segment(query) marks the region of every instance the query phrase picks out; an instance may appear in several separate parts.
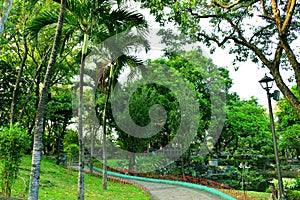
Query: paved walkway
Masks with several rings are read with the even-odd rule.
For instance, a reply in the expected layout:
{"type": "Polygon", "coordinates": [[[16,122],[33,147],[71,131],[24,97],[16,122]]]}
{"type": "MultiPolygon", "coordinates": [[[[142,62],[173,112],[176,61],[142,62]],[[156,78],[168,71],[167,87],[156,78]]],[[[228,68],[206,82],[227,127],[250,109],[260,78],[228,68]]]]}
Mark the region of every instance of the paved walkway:
{"type": "Polygon", "coordinates": [[[185,187],[181,186],[165,184],[161,183],[155,183],[142,181],[138,181],[135,180],[130,182],[136,183],[143,186],[149,190],[152,196],[151,200],[221,200],[222,198],[218,196],[202,191],[185,187]]]}
{"type": "MultiPolygon", "coordinates": [[[[151,194],[151,200],[222,200],[224,199],[220,197],[204,191],[189,188],[181,186],[161,183],[157,183],[142,181],[133,180],[122,178],[134,184],[140,185],[147,189],[151,194]]],[[[85,171],[89,173],[89,168],[85,166],[85,171]]],[[[73,169],[78,169],[78,167],[76,166],[72,166],[73,169]]]]}

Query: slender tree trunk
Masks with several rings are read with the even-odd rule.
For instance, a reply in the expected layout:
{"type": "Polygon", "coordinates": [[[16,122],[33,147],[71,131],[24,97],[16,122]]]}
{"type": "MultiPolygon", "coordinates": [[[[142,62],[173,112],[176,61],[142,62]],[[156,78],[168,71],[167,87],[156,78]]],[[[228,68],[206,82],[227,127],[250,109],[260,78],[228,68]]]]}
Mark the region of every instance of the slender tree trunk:
{"type": "Polygon", "coordinates": [[[107,190],[107,155],[106,138],[106,115],[108,103],[109,100],[111,87],[112,83],[113,65],[111,65],[110,70],[109,81],[108,86],[106,99],[104,107],[103,116],[103,171],[102,188],[103,190],[107,190]]]}
{"type": "Polygon", "coordinates": [[[78,183],[78,190],[77,199],[80,200],[84,200],[84,153],[83,134],[83,124],[82,119],[83,113],[83,96],[84,76],[84,63],[87,51],[88,41],[88,36],[85,32],[82,50],[82,54],[80,72],[79,99],[79,103],[78,114],[79,120],[78,129],[79,149],[79,161],[78,166],[79,164],[78,183]]]}
{"type": "Polygon", "coordinates": [[[32,156],[32,164],[30,178],[29,192],[28,199],[31,200],[37,200],[38,196],[40,176],[40,168],[41,156],[42,144],[43,128],[44,116],[46,100],[50,86],[51,78],[59,48],[62,30],[64,17],[66,8],[66,0],[61,0],[60,13],[59,15],[57,28],[51,54],[46,73],[44,81],[44,85],[39,101],[36,118],[35,124],[34,137],[33,151],[32,156]]]}
{"type": "Polygon", "coordinates": [[[6,1],[8,4],[6,8],[5,7],[5,12],[3,12],[3,16],[0,16],[1,17],[0,20],[0,37],[1,35],[4,30],[4,26],[6,21],[8,17],[8,12],[9,12],[11,7],[13,3],[13,0],[8,0],[6,1]]]}
{"type": "Polygon", "coordinates": [[[90,157],[90,176],[93,176],[94,158],[94,140],[95,134],[97,130],[96,121],[96,119],[93,120],[93,125],[91,133],[91,142],[90,157]]]}
{"type": "MultiPolygon", "coordinates": [[[[57,163],[60,164],[60,155],[61,139],[65,134],[66,129],[68,124],[68,117],[66,114],[64,117],[64,120],[61,132],[60,133],[57,140],[58,140],[57,143],[57,163]]],[[[65,160],[63,160],[63,164],[65,164],[65,160]]]]}
{"type": "Polygon", "coordinates": [[[135,161],[135,153],[130,153],[129,156],[129,161],[128,170],[130,171],[134,171],[135,161]]]}
{"type": "Polygon", "coordinates": [[[20,84],[20,82],[23,72],[23,68],[24,70],[26,59],[27,61],[28,49],[26,39],[25,37],[24,40],[24,54],[21,63],[20,67],[16,81],[14,88],[12,100],[11,105],[11,109],[10,122],[12,125],[15,121],[15,112],[17,100],[18,92],[20,84]]]}
{"type": "Polygon", "coordinates": [[[27,91],[27,94],[25,102],[24,101],[23,106],[22,108],[18,118],[18,122],[21,122],[22,120],[23,114],[25,110],[25,108],[30,98],[31,92],[32,89],[35,83],[36,78],[38,77],[41,70],[42,66],[44,63],[51,48],[49,46],[49,48],[45,54],[44,55],[39,65],[36,70],[34,77],[27,91]]]}

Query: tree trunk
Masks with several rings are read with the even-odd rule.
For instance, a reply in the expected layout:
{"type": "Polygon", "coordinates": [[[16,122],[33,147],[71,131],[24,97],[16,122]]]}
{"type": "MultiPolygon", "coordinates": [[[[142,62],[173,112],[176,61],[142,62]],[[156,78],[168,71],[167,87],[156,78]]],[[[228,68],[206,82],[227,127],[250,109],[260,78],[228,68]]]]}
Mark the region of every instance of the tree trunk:
{"type": "MultiPolygon", "coordinates": [[[[24,104],[23,102],[23,106],[19,115],[18,120],[19,124],[22,120],[23,114],[25,110],[25,108],[28,102],[29,101],[33,86],[34,86],[35,82],[35,81],[39,75],[43,65],[51,48],[49,46],[49,48],[45,54],[44,55],[39,65],[36,70],[34,77],[28,89],[27,90],[27,94],[24,104]]],[[[38,80],[37,82],[39,82],[38,80]]],[[[37,85],[39,85],[38,83],[37,85]]],[[[37,88],[39,88],[38,86],[37,88]]]]}
{"type": "Polygon", "coordinates": [[[135,159],[135,153],[130,153],[129,155],[129,159],[128,170],[130,171],[134,171],[135,159]]]}
{"type": "Polygon", "coordinates": [[[80,71],[79,99],[78,118],[79,116],[78,126],[78,130],[79,150],[79,160],[78,164],[79,166],[78,181],[77,200],[84,200],[84,153],[83,134],[83,121],[82,123],[83,115],[83,96],[84,76],[84,63],[87,51],[88,40],[88,36],[86,32],[84,34],[84,38],[82,50],[81,64],[80,71]]]}
{"type": "Polygon", "coordinates": [[[94,140],[95,134],[98,129],[96,123],[96,119],[94,119],[93,124],[92,130],[91,133],[91,142],[90,157],[90,176],[93,176],[94,158],[94,140]]]}
{"type": "Polygon", "coordinates": [[[106,139],[106,113],[109,99],[110,95],[111,85],[112,85],[112,81],[113,75],[112,77],[113,71],[113,64],[110,68],[110,71],[109,80],[106,99],[104,107],[103,116],[103,173],[102,188],[103,190],[107,190],[107,156],[106,139]]]}
{"type": "Polygon", "coordinates": [[[11,105],[11,109],[10,122],[12,125],[15,121],[15,112],[17,100],[18,92],[20,84],[21,76],[22,78],[23,70],[25,65],[26,59],[27,61],[28,49],[26,39],[25,37],[24,40],[24,54],[21,63],[20,67],[16,81],[14,88],[12,100],[11,105]]]}
{"type": "Polygon", "coordinates": [[[9,12],[11,7],[13,3],[13,0],[9,0],[8,2],[7,0],[8,4],[6,8],[5,7],[5,12],[3,12],[3,14],[0,19],[0,37],[1,35],[4,30],[4,26],[6,21],[8,17],[8,12],[9,12]]]}
{"type": "Polygon", "coordinates": [[[59,48],[62,30],[64,17],[66,8],[66,0],[61,0],[60,13],[59,15],[57,28],[51,54],[46,73],[44,81],[44,85],[39,101],[36,118],[35,122],[34,139],[32,157],[32,164],[30,178],[29,192],[28,199],[31,200],[37,200],[38,196],[40,176],[40,170],[41,154],[42,144],[43,128],[44,116],[46,100],[50,86],[51,78],[59,48]]]}
{"type": "Polygon", "coordinates": [[[269,70],[270,68],[271,73],[275,80],[276,84],[280,90],[283,94],[294,109],[297,114],[299,120],[300,118],[300,103],[299,99],[295,96],[284,82],[280,74],[279,69],[274,69],[268,66],[269,70]]]}

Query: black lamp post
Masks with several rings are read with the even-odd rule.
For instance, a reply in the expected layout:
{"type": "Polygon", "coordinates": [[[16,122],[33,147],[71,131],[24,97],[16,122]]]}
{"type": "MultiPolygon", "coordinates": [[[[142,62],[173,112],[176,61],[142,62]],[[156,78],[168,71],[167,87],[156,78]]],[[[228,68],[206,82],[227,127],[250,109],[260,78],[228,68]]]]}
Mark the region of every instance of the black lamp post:
{"type": "Polygon", "coordinates": [[[277,90],[274,91],[274,93],[270,93],[270,89],[271,89],[273,85],[274,79],[269,77],[266,74],[259,82],[263,89],[265,89],[267,92],[268,103],[269,109],[269,113],[271,125],[271,129],[273,138],[274,151],[276,160],[277,173],[278,177],[278,181],[280,193],[279,195],[280,195],[279,199],[284,200],[286,200],[282,179],[282,175],[280,165],[280,161],[278,149],[276,134],[274,122],[272,107],[271,102],[271,98],[272,96],[274,100],[278,100],[279,98],[279,91],[277,90]]]}

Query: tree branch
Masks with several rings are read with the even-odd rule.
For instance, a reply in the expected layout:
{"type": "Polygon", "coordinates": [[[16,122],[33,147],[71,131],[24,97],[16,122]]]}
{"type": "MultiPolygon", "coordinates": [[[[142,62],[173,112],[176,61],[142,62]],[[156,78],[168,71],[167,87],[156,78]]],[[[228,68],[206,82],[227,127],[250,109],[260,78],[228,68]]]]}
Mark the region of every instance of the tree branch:
{"type": "Polygon", "coordinates": [[[271,24],[267,25],[269,26],[263,27],[258,31],[254,33],[251,37],[249,41],[251,43],[254,38],[254,37],[258,37],[261,33],[262,34],[263,31],[271,27],[273,25],[271,24]]]}
{"type": "Polygon", "coordinates": [[[192,8],[188,7],[190,8],[184,9],[187,11],[194,17],[198,19],[205,18],[215,18],[213,17],[218,18],[222,17],[221,16],[217,15],[212,15],[214,14],[208,15],[200,15],[196,13],[195,14],[192,10],[192,8]]]}
{"type": "Polygon", "coordinates": [[[281,25],[280,12],[278,8],[277,1],[278,0],[272,0],[272,10],[276,24],[277,24],[278,31],[280,36],[283,36],[281,35],[282,33],[281,29],[282,31],[281,25]]]}
{"type": "Polygon", "coordinates": [[[226,21],[229,22],[229,23],[234,30],[235,31],[238,33],[238,37],[244,42],[247,42],[243,35],[241,31],[237,26],[234,22],[233,24],[233,21],[228,18],[226,18],[226,21]]]}
{"type": "Polygon", "coordinates": [[[218,0],[213,0],[212,3],[212,4],[225,9],[229,9],[235,6],[244,1],[245,0],[237,0],[234,2],[230,4],[225,5],[218,2],[218,0]]]}
{"type": "Polygon", "coordinates": [[[271,73],[275,80],[276,84],[280,90],[284,95],[290,103],[295,110],[298,116],[299,119],[300,113],[299,105],[300,103],[298,99],[291,91],[286,85],[283,80],[280,74],[279,70],[271,70],[271,73]]]}
{"type": "Polygon", "coordinates": [[[279,71],[280,62],[283,50],[282,45],[280,43],[282,42],[279,42],[276,49],[273,63],[275,69],[279,71]]]}
{"type": "Polygon", "coordinates": [[[281,28],[282,34],[285,34],[289,28],[295,8],[296,2],[296,0],[288,0],[287,2],[287,6],[286,17],[282,25],[282,30],[281,28]]]}
{"type": "Polygon", "coordinates": [[[268,19],[274,20],[274,18],[270,15],[268,14],[266,9],[265,6],[265,0],[260,0],[261,2],[262,9],[264,14],[259,16],[264,17],[268,19]]]}
{"type": "Polygon", "coordinates": [[[283,39],[281,39],[281,44],[286,53],[287,57],[288,58],[293,69],[295,73],[296,82],[297,84],[298,90],[300,93],[300,64],[297,60],[297,58],[290,46],[287,40],[283,39]]]}
{"type": "Polygon", "coordinates": [[[198,34],[197,38],[200,39],[200,36],[205,38],[206,40],[215,42],[219,47],[223,46],[230,38],[231,40],[231,38],[233,34],[233,33],[229,36],[224,37],[222,41],[220,42],[215,38],[210,37],[207,35],[203,33],[198,33],[198,34]]]}

